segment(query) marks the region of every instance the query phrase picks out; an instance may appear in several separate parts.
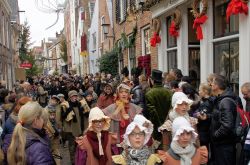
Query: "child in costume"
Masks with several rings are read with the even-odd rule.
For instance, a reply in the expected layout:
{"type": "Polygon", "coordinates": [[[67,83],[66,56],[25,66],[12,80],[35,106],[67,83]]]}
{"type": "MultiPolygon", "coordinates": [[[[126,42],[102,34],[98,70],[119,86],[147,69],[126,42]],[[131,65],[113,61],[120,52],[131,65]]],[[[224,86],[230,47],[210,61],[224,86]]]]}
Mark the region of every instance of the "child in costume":
{"type": "Polygon", "coordinates": [[[172,142],[171,142],[169,150],[167,152],[163,151],[158,151],[159,156],[163,162],[164,165],[198,165],[207,163],[208,159],[208,152],[206,146],[201,146],[203,147],[196,148],[195,143],[197,136],[197,134],[194,129],[186,118],[182,117],[178,117],[173,121],[172,128],[172,142]]]}
{"type": "Polygon", "coordinates": [[[154,165],[161,162],[160,158],[155,155],[153,150],[147,146],[147,144],[151,137],[151,135],[153,131],[153,124],[143,116],[141,115],[136,115],[133,122],[131,122],[128,126],[124,135],[124,142],[123,140],[124,146],[123,144],[124,149],[121,155],[116,155],[112,156],[113,161],[115,164],[126,165],[154,165]]]}
{"type": "Polygon", "coordinates": [[[107,115],[106,117],[103,112],[97,107],[94,108],[90,110],[89,119],[89,126],[83,136],[76,138],[76,143],[78,144],[76,154],[75,165],[111,165],[112,162],[111,157],[112,152],[111,151],[111,145],[116,143],[116,136],[113,134],[109,133],[108,128],[109,130],[110,124],[110,119],[107,115]]]}

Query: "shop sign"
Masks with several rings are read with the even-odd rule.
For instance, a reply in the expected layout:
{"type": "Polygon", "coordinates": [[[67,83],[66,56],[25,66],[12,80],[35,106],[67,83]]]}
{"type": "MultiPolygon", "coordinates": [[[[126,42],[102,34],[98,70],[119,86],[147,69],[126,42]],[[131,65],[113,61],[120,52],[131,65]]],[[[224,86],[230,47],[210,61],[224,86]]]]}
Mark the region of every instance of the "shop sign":
{"type": "Polygon", "coordinates": [[[32,68],[32,64],[30,63],[24,63],[20,64],[21,69],[22,68],[26,68],[28,69],[32,68]]]}

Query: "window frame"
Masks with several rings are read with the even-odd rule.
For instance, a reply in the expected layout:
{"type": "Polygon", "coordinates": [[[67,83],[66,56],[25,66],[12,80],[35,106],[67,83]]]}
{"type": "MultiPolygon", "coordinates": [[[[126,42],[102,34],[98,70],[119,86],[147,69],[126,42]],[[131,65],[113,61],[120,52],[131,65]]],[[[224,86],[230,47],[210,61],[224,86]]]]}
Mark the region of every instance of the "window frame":
{"type": "MultiPolygon", "coordinates": [[[[228,46],[229,52],[231,52],[230,51],[231,43],[236,42],[238,42],[239,45],[239,38],[234,38],[232,39],[224,40],[216,42],[213,42],[213,64],[214,62],[213,68],[213,72],[216,73],[217,73],[216,70],[215,62],[216,58],[215,49],[215,44],[228,44],[228,46]]],[[[231,53],[230,53],[229,54],[229,73],[230,73],[227,77],[227,75],[225,76],[228,81],[230,85],[230,87],[234,85],[232,84],[238,84],[237,89],[239,89],[239,81],[238,79],[238,83],[234,82],[231,82],[231,73],[232,75],[231,70],[232,72],[231,63],[232,63],[231,58],[231,53]]],[[[237,94],[238,96],[238,92],[237,91],[233,91],[237,94]]],[[[240,55],[239,53],[238,57],[239,59],[239,55],[240,55]]]]}
{"type": "MultiPolygon", "coordinates": [[[[213,38],[215,39],[223,37],[231,36],[232,35],[239,34],[239,30],[234,32],[230,32],[230,18],[229,20],[229,24],[228,22],[229,26],[229,32],[227,33],[225,33],[221,35],[215,35],[215,26],[216,28],[215,21],[215,0],[211,1],[213,2],[213,38]]],[[[228,1],[226,7],[230,2],[230,0],[228,1]]],[[[240,16],[238,15],[237,15],[238,17],[240,16]]],[[[235,16],[234,14],[233,16],[235,16]]]]}
{"type": "Polygon", "coordinates": [[[142,44],[141,43],[142,48],[141,46],[142,50],[142,54],[143,56],[148,55],[152,54],[151,53],[150,39],[151,33],[150,25],[147,25],[142,28],[141,29],[141,35],[142,37],[141,42],[142,44]],[[147,29],[149,33],[148,42],[148,48],[149,52],[146,52],[146,51],[147,43],[146,45],[145,40],[146,36],[145,38],[145,32],[147,29]]]}

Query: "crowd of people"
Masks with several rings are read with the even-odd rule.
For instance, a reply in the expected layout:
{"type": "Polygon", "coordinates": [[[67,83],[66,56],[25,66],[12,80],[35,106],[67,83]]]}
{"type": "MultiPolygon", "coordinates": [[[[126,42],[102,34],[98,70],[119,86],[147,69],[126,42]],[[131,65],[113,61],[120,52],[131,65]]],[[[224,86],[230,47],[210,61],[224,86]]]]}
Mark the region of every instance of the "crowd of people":
{"type": "Polygon", "coordinates": [[[68,149],[71,164],[80,165],[194,165],[202,164],[215,165],[248,165],[250,161],[250,133],[249,129],[250,109],[250,81],[241,86],[241,91],[246,103],[244,111],[241,99],[232,89],[228,83],[226,78],[218,74],[210,74],[205,82],[200,83],[198,87],[195,80],[187,76],[183,76],[180,69],[172,69],[166,74],[159,70],[152,70],[152,74],[148,77],[142,73],[138,73],[129,77],[128,71],[124,67],[123,75],[114,77],[110,74],[100,73],[83,76],[66,74],[51,76],[36,76],[27,78],[27,81],[17,81],[12,90],[7,90],[3,81],[0,85],[0,115],[1,125],[0,129],[1,139],[0,164],[9,165],[23,164],[32,165],[61,165],[63,157],[60,148],[68,149]]]}

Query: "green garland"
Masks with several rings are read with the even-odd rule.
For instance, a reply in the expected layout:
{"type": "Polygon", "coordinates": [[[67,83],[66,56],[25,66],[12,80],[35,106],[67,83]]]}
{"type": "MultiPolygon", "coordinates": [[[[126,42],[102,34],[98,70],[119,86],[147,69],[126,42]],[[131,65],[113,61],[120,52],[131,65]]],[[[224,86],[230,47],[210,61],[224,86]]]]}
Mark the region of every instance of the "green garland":
{"type": "Polygon", "coordinates": [[[128,45],[130,48],[134,46],[135,46],[136,37],[137,33],[137,27],[136,25],[133,29],[131,39],[129,41],[129,45],[128,45]]]}

